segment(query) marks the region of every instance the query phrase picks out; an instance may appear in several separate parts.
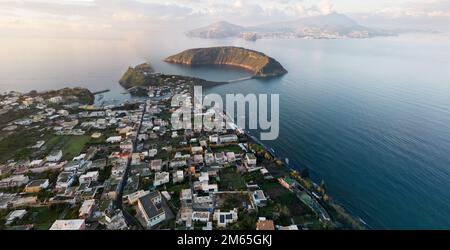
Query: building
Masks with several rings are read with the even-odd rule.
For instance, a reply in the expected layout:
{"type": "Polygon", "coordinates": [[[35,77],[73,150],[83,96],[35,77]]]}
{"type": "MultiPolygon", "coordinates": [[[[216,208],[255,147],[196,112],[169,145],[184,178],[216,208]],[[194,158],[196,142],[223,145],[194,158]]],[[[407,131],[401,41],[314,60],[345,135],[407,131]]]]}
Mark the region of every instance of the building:
{"type": "Polygon", "coordinates": [[[120,149],[126,151],[131,151],[133,147],[133,143],[132,140],[127,140],[120,143],[120,149]]]}
{"type": "Polygon", "coordinates": [[[38,203],[38,201],[37,196],[24,196],[22,197],[15,197],[11,202],[12,207],[16,208],[17,207],[24,207],[34,205],[38,203]]]}
{"type": "Polygon", "coordinates": [[[61,160],[63,156],[63,154],[61,150],[56,150],[52,152],[46,157],[47,161],[52,162],[57,162],[61,160]]]}
{"type": "Polygon", "coordinates": [[[102,135],[102,133],[96,132],[94,132],[91,136],[92,139],[99,139],[102,135]]]}
{"type": "Polygon", "coordinates": [[[182,189],[180,195],[180,201],[183,203],[188,204],[192,203],[193,195],[192,196],[192,191],[189,187],[188,189],[182,189]]]}
{"type": "Polygon", "coordinates": [[[177,221],[178,224],[180,224],[184,222],[187,228],[191,228],[192,224],[192,216],[193,210],[191,207],[183,206],[182,206],[179,211],[179,215],[180,215],[177,221]]]}
{"type": "Polygon", "coordinates": [[[16,175],[0,180],[0,188],[8,188],[19,187],[25,185],[29,182],[29,177],[24,175],[16,175]]]}
{"type": "Polygon", "coordinates": [[[15,210],[9,213],[6,218],[6,222],[5,225],[9,225],[13,223],[15,220],[19,220],[23,218],[27,213],[27,211],[23,209],[21,210],[15,210]]]}
{"type": "Polygon", "coordinates": [[[236,207],[235,209],[231,210],[228,212],[223,212],[219,210],[215,210],[217,211],[214,213],[214,220],[217,221],[217,226],[221,228],[226,228],[228,224],[236,222],[238,219],[238,215],[236,207]]]}
{"type": "Polygon", "coordinates": [[[276,226],[277,230],[299,230],[299,229],[297,225],[291,225],[287,226],[276,226]]]}
{"type": "Polygon", "coordinates": [[[202,154],[203,152],[203,148],[199,146],[197,147],[192,147],[191,149],[191,153],[194,154],[202,154]]]}
{"type": "Polygon", "coordinates": [[[79,179],[79,183],[81,184],[88,183],[93,181],[97,181],[99,176],[99,172],[97,171],[93,171],[91,172],[87,172],[87,173],[80,176],[79,179]]]}
{"type": "Polygon", "coordinates": [[[215,158],[213,153],[205,153],[205,163],[207,164],[211,164],[215,163],[215,158]]]}
{"type": "Polygon", "coordinates": [[[79,217],[83,219],[86,219],[90,217],[95,207],[96,203],[97,202],[93,199],[88,200],[84,201],[82,205],[79,210],[79,217]]]}
{"type": "Polygon", "coordinates": [[[233,134],[229,134],[227,135],[223,135],[219,136],[219,142],[221,143],[225,143],[238,142],[238,138],[237,135],[233,134]]]}
{"type": "Polygon", "coordinates": [[[285,178],[279,178],[278,180],[281,185],[287,189],[291,189],[294,185],[295,187],[295,181],[292,179],[287,177],[285,178]]]}
{"type": "Polygon", "coordinates": [[[219,136],[215,135],[211,135],[210,137],[209,135],[209,142],[212,143],[217,144],[219,141],[219,136]]]}
{"type": "Polygon", "coordinates": [[[173,177],[172,176],[173,183],[183,182],[184,180],[184,172],[182,170],[178,170],[178,171],[172,173],[173,177]]]}
{"type": "Polygon", "coordinates": [[[50,103],[55,104],[61,103],[63,100],[64,99],[60,96],[55,96],[48,99],[49,104],[50,103]]]}
{"type": "Polygon", "coordinates": [[[36,193],[44,189],[48,188],[49,184],[49,180],[47,179],[40,179],[38,180],[34,180],[27,184],[24,191],[28,193],[36,193]]]}
{"type": "Polygon", "coordinates": [[[139,191],[133,193],[128,195],[127,197],[129,204],[135,205],[133,204],[137,203],[139,198],[146,195],[150,193],[150,191],[139,190],[139,191]]]}
{"type": "Polygon", "coordinates": [[[248,166],[249,165],[253,166],[257,164],[257,160],[255,155],[252,153],[247,153],[245,157],[245,162],[248,166]]]}
{"type": "Polygon", "coordinates": [[[218,152],[220,153],[216,153],[215,156],[216,162],[220,164],[223,164],[227,162],[227,158],[225,153],[223,152],[218,152]]]}
{"type": "Polygon", "coordinates": [[[150,169],[154,171],[161,171],[162,169],[162,160],[160,159],[155,159],[157,160],[152,160],[150,163],[150,169]]]}
{"type": "Polygon", "coordinates": [[[72,172],[62,171],[58,176],[56,184],[56,188],[59,189],[65,189],[70,186],[73,182],[75,178],[75,174],[72,172]]]}
{"type": "Polygon", "coordinates": [[[86,229],[85,220],[83,219],[77,219],[73,220],[56,220],[53,224],[49,230],[84,230],[86,229]]]}
{"type": "Polygon", "coordinates": [[[114,136],[107,138],[106,142],[109,143],[113,144],[116,143],[120,143],[122,141],[122,137],[120,136],[114,136]]]}
{"type": "Polygon", "coordinates": [[[186,159],[180,158],[177,158],[173,159],[170,163],[170,167],[173,168],[178,167],[182,167],[187,166],[187,164],[186,159]]]}
{"type": "Polygon", "coordinates": [[[236,161],[236,157],[234,152],[227,152],[226,155],[228,162],[229,162],[231,163],[236,161]]]}
{"type": "Polygon", "coordinates": [[[257,222],[256,225],[256,230],[275,230],[275,228],[273,220],[268,220],[264,217],[260,217],[257,222]]]}
{"type": "Polygon", "coordinates": [[[168,183],[170,180],[170,176],[169,172],[156,172],[155,175],[155,177],[153,185],[155,187],[157,187],[164,184],[168,183]]]}
{"type": "Polygon", "coordinates": [[[255,205],[259,207],[263,207],[267,205],[267,199],[263,191],[261,190],[257,190],[253,192],[251,196],[252,196],[252,199],[255,205]]]}
{"type": "Polygon", "coordinates": [[[202,222],[206,223],[209,222],[210,216],[210,212],[202,211],[196,211],[192,213],[192,221],[197,222],[202,222]]]}
{"type": "Polygon", "coordinates": [[[138,208],[140,212],[145,220],[147,228],[151,228],[160,223],[166,219],[166,215],[161,203],[162,199],[161,195],[159,191],[155,191],[139,198],[138,201],[138,208]]]}
{"type": "Polygon", "coordinates": [[[145,157],[143,153],[132,153],[132,156],[131,165],[138,165],[142,164],[142,160],[143,161],[145,157]]]}
{"type": "Polygon", "coordinates": [[[171,199],[171,197],[169,193],[170,192],[165,191],[161,191],[162,196],[168,201],[172,200],[171,199]]]}
{"type": "Polygon", "coordinates": [[[203,163],[203,155],[201,154],[196,154],[198,155],[194,155],[193,159],[194,163],[199,164],[199,163],[203,163]]]}

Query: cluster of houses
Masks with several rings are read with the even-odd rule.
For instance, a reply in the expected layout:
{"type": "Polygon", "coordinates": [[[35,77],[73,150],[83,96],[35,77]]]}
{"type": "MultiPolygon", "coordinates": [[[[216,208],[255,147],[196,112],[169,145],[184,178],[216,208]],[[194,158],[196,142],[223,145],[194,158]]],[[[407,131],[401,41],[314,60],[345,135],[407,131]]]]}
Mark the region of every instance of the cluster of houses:
{"type": "MultiPolygon", "coordinates": [[[[173,84],[149,88],[150,99],[143,103],[137,103],[133,108],[80,106],[77,113],[71,113],[65,109],[56,109],[45,104],[62,104],[65,99],[57,96],[42,100],[9,94],[1,100],[2,107],[17,106],[43,108],[39,112],[26,120],[17,121],[10,126],[27,126],[37,121],[48,123],[56,136],[78,136],[87,134],[98,143],[87,147],[81,153],[71,159],[67,159],[62,149],[53,150],[43,158],[13,162],[0,166],[0,174],[7,177],[0,179],[0,190],[17,189],[17,192],[0,192],[0,209],[12,209],[7,218],[8,224],[27,215],[26,206],[48,206],[55,204],[79,205],[78,219],[55,220],[50,230],[81,230],[88,229],[96,222],[111,230],[130,229],[138,221],[141,227],[152,229],[158,228],[172,222],[178,228],[211,230],[217,228],[231,228],[239,219],[241,210],[252,211],[267,206],[269,198],[256,184],[247,183],[246,190],[229,190],[220,186],[221,171],[231,168],[239,173],[259,171],[265,178],[271,178],[267,169],[257,164],[257,157],[241,140],[245,132],[238,128],[211,132],[194,129],[172,129],[169,114],[179,107],[178,103],[168,102],[173,95],[178,94],[189,96],[190,83],[176,78],[162,80],[173,84]],[[34,176],[51,171],[58,173],[55,180],[34,178],[34,176]],[[239,203],[229,207],[222,205],[231,197],[239,197],[239,203]],[[37,198],[42,190],[52,194],[44,200],[37,198]]],[[[260,217],[255,226],[257,230],[291,229],[276,226],[272,220],[260,217]]],[[[46,140],[38,140],[31,148],[37,151],[46,146],[46,140]]],[[[289,179],[281,179],[281,185],[291,188],[289,179]]]]}

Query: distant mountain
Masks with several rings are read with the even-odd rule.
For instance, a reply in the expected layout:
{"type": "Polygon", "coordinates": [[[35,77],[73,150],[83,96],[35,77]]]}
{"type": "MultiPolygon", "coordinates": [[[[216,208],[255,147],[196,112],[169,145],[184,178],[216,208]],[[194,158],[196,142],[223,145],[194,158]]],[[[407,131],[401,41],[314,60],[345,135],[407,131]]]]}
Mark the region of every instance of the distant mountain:
{"type": "Polygon", "coordinates": [[[187,32],[187,36],[191,37],[208,38],[213,39],[218,38],[222,38],[238,36],[239,34],[245,30],[245,28],[241,26],[222,21],[223,22],[218,22],[205,27],[200,28],[187,32]]]}
{"type": "Polygon", "coordinates": [[[195,66],[200,65],[226,65],[238,67],[251,71],[254,75],[254,77],[263,78],[285,75],[287,72],[279,62],[272,58],[260,52],[238,47],[227,46],[225,47],[216,47],[204,48],[190,49],[169,57],[165,59],[166,62],[180,64],[195,66]]]}
{"type": "Polygon", "coordinates": [[[367,38],[377,36],[389,36],[396,35],[396,33],[383,30],[366,27],[359,24],[354,20],[342,14],[336,13],[326,15],[307,17],[291,21],[271,23],[249,27],[244,27],[225,22],[221,22],[188,32],[188,36],[203,38],[215,38],[240,37],[252,41],[263,38],[313,38],[318,39],[353,38],[367,38]]]}

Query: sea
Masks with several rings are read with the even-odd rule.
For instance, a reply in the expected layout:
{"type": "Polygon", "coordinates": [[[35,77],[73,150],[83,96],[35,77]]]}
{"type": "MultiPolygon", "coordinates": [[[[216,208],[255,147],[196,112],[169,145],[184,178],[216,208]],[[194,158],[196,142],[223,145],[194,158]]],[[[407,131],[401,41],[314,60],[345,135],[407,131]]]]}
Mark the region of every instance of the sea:
{"type": "MultiPolygon", "coordinates": [[[[16,91],[45,90],[81,86],[94,91],[111,90],[97,97],[97,103],[111,103],[133,99],[117,82],[127,67],[149,61],[158,72],[188,75],[215,81],[226,81],[248,76],[248,72],[226,67],[190,67],[173,65],[162,62],[165,57],[189,48],[232,45],[260,51],[278,60],[289,72],[285,76],[268,80],[250,80],[222,85],[206,89],[204,93],[280,94],[280,133],[277,140],[263,142],[283,158],[288,158],[291,166],[297,169],[309,168],[313,180],[319,183],[323,180],[332,199],[372,229],[450,229],[450,34],[407,34],[394,37],[384,37],[365,39],[312,40],[302,39],[266,39],[253,42],[236,39],[211,40],[187,38],[182,34],[161,33],[130,39],[115,38],[99,40],[93,39],[29,38],[0,39],[0,91],[16,91]]],[[[249,131],[256,136],[259,131],[249,131]]]]}

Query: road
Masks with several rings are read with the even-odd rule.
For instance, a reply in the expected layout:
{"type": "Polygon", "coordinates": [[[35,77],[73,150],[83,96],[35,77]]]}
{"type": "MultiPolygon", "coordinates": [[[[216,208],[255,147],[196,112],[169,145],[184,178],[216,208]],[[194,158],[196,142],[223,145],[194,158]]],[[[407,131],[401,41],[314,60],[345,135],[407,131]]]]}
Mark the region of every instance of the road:
{"type": "MultiPolygon", "coordinates": [[[[131,164],[131,154],[128,159],[127,165],[124,174],[119,186],[119,190],[118,190],[115,203],[115,207],[116,209],[120,209],[122,211],[126,221],[128,225],[132,225],[141,226],[140,224],[135,217],[128,213],[128,211],[123,209],[123,203],[122,205],[123,195],[123,191],[127,183],[129,173],[131,164]]],[[[144,103],[144,105],[136,136],[133,141],[133,148],[131,153],[136,152],[137,150],[138,140],[137,140],[142,127],[143,119],[146,112],[147,107],[147,103],[144,103]]]]}

